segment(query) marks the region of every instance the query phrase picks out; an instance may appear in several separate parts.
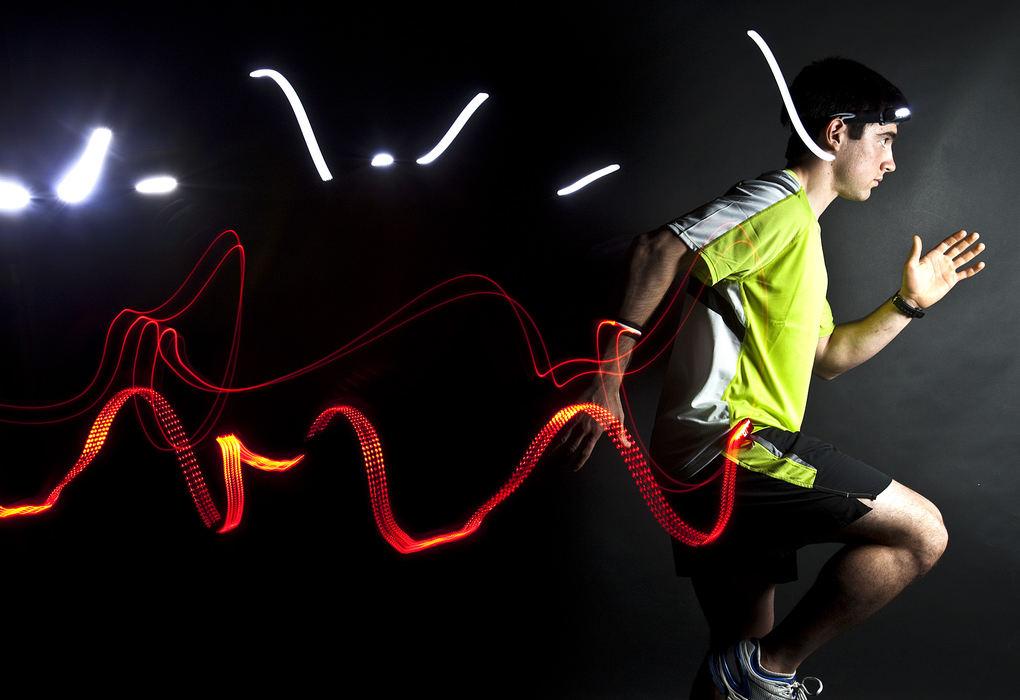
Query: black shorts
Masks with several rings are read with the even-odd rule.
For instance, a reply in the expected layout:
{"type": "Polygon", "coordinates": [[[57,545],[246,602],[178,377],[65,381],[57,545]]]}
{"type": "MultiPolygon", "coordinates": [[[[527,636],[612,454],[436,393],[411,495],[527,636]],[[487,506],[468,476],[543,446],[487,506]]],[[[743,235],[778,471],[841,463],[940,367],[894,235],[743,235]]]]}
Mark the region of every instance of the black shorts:
{"type": "MultiPolygon", "coordinates": [[[[808,544],[833,540],[838,531],[872,510],[858,498],[874,498],[891,484],[892,478],[867,464],[841,453],[832,445],[811,437],[774,428],[765,428],[755,433],[773,444],[787,456],[793,455],[817,470],[813,488],[805,488],[741,467],[737,468],[734,508],[729,523],[719,538],[706,546],[691,547],[672,540],[677,575],[745,576],[750,570],[777,584],[797,579],[797,550],[808,544]]],[[[666,494],[681,519],[704,531],[714,526],[719,506],[721,479],[715,479],[705,486],[686,493],[666,494]]],[[[706,477],[723,464],[721,454],[709,468],[699,473],[706,477]]]]}

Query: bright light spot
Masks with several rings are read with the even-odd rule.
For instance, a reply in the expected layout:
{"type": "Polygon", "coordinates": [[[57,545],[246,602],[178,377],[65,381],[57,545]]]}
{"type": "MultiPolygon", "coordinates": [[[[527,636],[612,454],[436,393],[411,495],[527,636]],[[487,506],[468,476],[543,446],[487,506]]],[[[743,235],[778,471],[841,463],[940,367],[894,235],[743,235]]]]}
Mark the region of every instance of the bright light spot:
{"type": "Polygon", "coordinates": [[[112,138],[112,132],[105,128],[96,128],[92,133],[84,153],[79,160],[64,177],[57,186],[56,191],[60,199],[68,203],[77,203],[83,201],[93,190],[97,182],[107,150],[112,138]]]}
{"type": "Polygon", "coordinates": [[[444,136],[434,148],[427,154],[417,159],[417,163],[423,165],[429,164],[438,158],[449,146],[456,137],[478,107],[490,96],[486,93],[478,93],[462,111],[444,136]]]}
{"type": "Polygon", "coordinates": [[[251,78],[270,77],[275,81],[284,93],[291,105],[310,154],[320,177],[325,182],[333,179],[321,153],[303,106],[295,90],[283,75],[273,69],[259,69],[250,73],[251,78]]]}
{"type": "Polygon", "coordinates": [[[558,196],[563,196],[571,194],[581,189],[596,180],[620,169],[620,164],[613,164],[592,173],[582,178],[569,186],[557,191],[558,196]]]}
{"type": "Polygon", "coordinates": [[[371,165],[377,167],[384,167],[392,165],[394,162],[393,156],[387,153],[379,153],[372,158],[371,165]]]}
{"type": "Polygon", "coordinates": [[[822,150],[808,134],[804,128],[794,105],[784,77],[772,52],[760,35],[755,30],[748,30],[747,34],[758,46],[765,58],[773,74],[790,118],[796,132],[808,148],[818,157],[827,161],[833,161],[835,156],[822,150]]]}
{"type": "Polygon", "coordinates": [[[29,191],[20,185],[7,181],[0,181],[0,211],[15,211],[23,209],[29,204],[31,197],[29,191]]]}
{"type": "Polygon", "coordinates": [[[136,191],[143,194],[163,194],[171,192],[177,188],[177,182],[175,178],[168,176],[154,176],[139,181],[135,186],[136,191]]]}
{"type": "Polygon", "coordinates": [[[911,110],[907,107],[903,107],[896,109],[894,115],[897,120],[901,120],[911,116],[911,110]]]}

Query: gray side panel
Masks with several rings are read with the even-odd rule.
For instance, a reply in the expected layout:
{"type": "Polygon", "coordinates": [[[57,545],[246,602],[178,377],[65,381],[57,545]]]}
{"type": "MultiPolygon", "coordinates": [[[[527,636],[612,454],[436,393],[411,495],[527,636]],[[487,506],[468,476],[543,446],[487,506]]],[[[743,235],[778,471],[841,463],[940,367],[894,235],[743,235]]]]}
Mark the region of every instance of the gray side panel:
{"type": "MultiPolygon", "coordinates": [[[[688,478],[701,469],[719,453],[723,437],[729,432],[729,406],[721,398],[734,375],[741,345],[719,314],[687,297],[685,304],[693,307],[675,341],[649,449],[660,467],[676,479],[688,478]]],[[[734,285],[717,285],[716,289],[729,301],[733,299],[734,285]]],[[[738,301],[737,308],[743,320],[743,311],[738,301]]],[[[735,292],[739,300],[739,288],[735,292]]]]}

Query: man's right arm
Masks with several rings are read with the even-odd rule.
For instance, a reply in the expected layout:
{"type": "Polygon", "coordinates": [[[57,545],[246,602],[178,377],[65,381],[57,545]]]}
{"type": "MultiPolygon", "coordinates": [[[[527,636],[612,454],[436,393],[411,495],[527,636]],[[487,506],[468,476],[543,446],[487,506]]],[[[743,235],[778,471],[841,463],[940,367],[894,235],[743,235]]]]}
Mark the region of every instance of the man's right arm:
{"type": "MultiPolygon", "coordinates": [[[[626,287],[618,319],[644,327],[669,290],[690,250],[669,228],[663,228],[638,236],[632,246],[626,287]]],[[[595,377],[578,402],[593,403],[604,406],[622,421],[623,413],[620,397],[620,387],[636,341],[632,335],[624,334],[602,352],[603,371],[595,377]]],[[[602,432],[600,425],[585,414],[576,421],[564,439],[568,454],[573,457],[575,469],[579,469],[589,458],[602,432]]]]}

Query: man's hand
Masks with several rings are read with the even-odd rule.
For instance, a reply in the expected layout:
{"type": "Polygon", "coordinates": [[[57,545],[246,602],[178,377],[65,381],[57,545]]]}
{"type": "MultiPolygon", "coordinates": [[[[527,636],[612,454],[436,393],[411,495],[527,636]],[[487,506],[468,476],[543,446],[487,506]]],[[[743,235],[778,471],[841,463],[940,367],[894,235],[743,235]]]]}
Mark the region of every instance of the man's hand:
{"type": "MultiPolygon", "coordinates": [[[[603,432],[601,425],[586,413],[580,411],[561,432],[555,446],[556,451],[562,450],[568,464],[576,471],[586,463],[603,432]]],[[[624,414],[620,397],[619,387],[604,386],[597,375],[590,387],[573,402],[576,403],[590,403],[605,407],[622,422],[624,414]]],[[[624,446],[630,446],[625,441],[624,446]]]]}
{"type": "Polygon", "coordinates": [[[914,236],[912,249],[904,268],[900,297],[919,308],[924,309],[933,305],[945,296],[954,285],[961,280],[976,274],[984,268],[984,263],[980,262],[964,267],[986,248],[983,243],[976,243],[980,234],[975,232],[968,235],[963,229],[946,238],[924,257],[920,257],[922,249],[922,242],[919,236],[914,236]]]}

